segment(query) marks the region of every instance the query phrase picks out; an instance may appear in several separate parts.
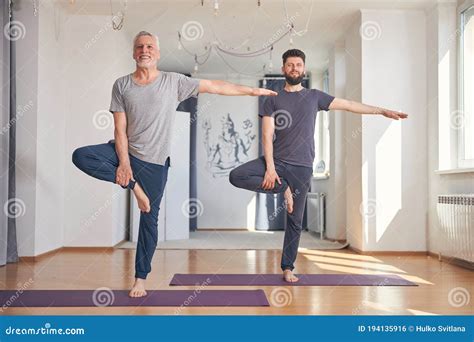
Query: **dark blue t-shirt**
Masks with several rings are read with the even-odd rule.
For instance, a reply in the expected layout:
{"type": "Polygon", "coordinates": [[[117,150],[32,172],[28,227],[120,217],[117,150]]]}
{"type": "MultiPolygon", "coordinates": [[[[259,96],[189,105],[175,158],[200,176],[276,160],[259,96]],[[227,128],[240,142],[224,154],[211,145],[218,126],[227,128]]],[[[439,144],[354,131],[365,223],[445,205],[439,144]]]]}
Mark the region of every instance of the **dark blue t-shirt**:
{"type": "Polygon", "coordinates": [[[328,111],[331,103],[335,97],[316,89],[305,89],[295,92],[280,91],[277,96],[268,97],[263,106],[263,113],[259,113],[260,116],[273,116],[275,120],[275,139],[273,143],[273,152],[274,158],[295,165],[312,167],[315,155],[315,145],[314,140],[315,122],[316,116],[318,111],[323,110],[328,111]]]}

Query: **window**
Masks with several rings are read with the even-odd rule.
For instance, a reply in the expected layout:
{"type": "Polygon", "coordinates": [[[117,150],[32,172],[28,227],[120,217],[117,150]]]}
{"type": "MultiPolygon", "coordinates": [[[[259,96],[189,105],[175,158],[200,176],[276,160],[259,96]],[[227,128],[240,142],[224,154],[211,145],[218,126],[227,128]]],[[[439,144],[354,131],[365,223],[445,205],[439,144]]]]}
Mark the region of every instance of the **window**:
{"type": "Polygon", "coordinates": [[[471,6],[460,11],[460,34],[459,83],[459,111],[454,113],[452,118],[452,122],[458,132],[458,167],[474,167],[474,117],[473,113],[474,103],[474,21],[473,17],[474,11],[474,6],[471,6]]]}
{"type": "MultiPolygon", "coordinates": [[[[315,132],[314,138],[315,142],[315,158],[313,166],[313,171],[315,176],[329,175],[330,151],[329,121],[329,112],[324,111],[320,111],[317,116],[315,132]]],[[[323,75],[322,90],[324,92],[329,93],[329,72],[330,71],[326,70],[323,75]]]]}

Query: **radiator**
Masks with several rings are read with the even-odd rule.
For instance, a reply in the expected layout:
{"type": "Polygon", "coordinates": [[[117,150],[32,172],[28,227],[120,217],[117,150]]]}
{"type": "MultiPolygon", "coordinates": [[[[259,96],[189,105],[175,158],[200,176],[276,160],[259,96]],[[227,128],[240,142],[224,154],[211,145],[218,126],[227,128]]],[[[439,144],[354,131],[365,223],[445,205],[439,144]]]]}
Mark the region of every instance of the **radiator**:
{"type": "Polygon", "coordinates": [[[320,233],[320,237],[322,240],[324,235],[325,229],[325,201],[326,193],[313,193],[309,192],[307,196],[307,218],[307,227],[310,232],[320,233]]]}
{"type": "Polygon", "coordinates": [[[438,195],[437,211],[440,228],[444,234],[444,240],[441,245],[440,253],[445,256],[459,259],[474,263],[474,194],[463,194],[459,195],[438,195]]]}

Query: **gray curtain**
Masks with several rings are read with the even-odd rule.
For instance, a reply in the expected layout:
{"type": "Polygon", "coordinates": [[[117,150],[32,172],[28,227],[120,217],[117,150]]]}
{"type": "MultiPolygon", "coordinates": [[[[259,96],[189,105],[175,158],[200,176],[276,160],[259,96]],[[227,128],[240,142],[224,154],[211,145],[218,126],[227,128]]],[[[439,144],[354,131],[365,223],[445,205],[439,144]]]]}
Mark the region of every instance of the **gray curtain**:
{"type": "MultiPolygon", "coordinates": [[[[16,234],[15,206],[15,161],[16,147],[15,143],[16,101],[15,56],[15,40],[8,39],[8,35],[2,34],[1,52],[2,64],[2,70],[0,75],[2,88],[0,101],[1,107],[0,147],[1,151],[0,162],[0,190],[1,203],[0,247],[0,266],[13,262],[17,262],[18,258],[16,234]]],[[[11,6],[10,1],[1,1],[1,5],[0,28],[3,28],[14,20],[10,10],[11,6]]]]}

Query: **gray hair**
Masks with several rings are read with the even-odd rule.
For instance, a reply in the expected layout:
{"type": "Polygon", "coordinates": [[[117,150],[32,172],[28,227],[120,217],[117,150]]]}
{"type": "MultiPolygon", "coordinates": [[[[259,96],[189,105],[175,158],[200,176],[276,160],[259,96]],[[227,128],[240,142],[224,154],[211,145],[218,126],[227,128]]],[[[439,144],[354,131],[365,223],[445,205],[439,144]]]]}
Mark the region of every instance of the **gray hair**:
{"type": "Polygon", "coordinates": [[[137,41],[139,37],[143,36],[147,36],[154,37],[156,41],[157,47],[159,50],[159,40],[158,36],[150,33],[146,31],[141,31],[134,37],[133,42],[133,48],[135,48],[136,41],[137,41]]]}

